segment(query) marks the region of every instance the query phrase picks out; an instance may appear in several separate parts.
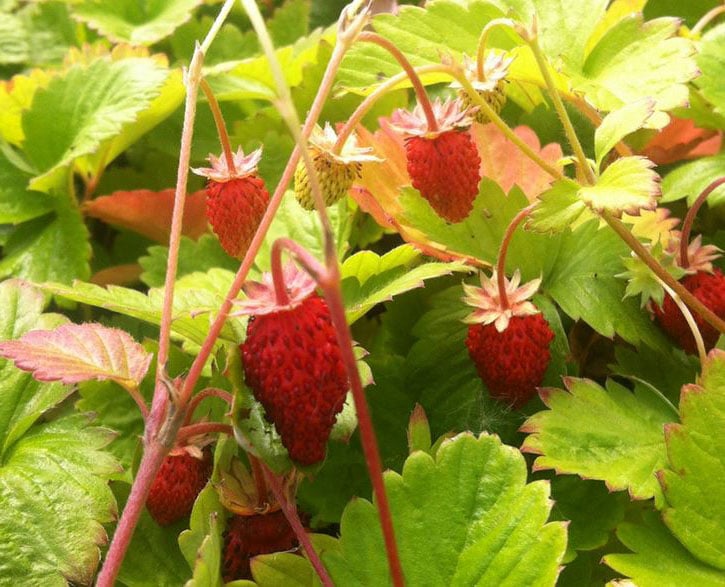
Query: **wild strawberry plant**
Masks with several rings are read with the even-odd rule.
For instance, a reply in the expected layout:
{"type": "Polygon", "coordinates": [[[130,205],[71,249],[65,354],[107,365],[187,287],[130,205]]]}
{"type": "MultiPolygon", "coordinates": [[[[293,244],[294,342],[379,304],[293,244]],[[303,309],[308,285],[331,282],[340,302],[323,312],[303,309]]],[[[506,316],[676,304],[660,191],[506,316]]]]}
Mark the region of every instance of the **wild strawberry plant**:
{"type": "Polygon", "coordinates": [[[203,3],[199,0],[28,3],[0,2],[0,245],[0,356],[0,576],[10,584],[232,585],[725,585],[725,358],[719,340],[725,329],[722,210],[725,163],[721,146],[725,117],[725,8],[716,2],[440,0],[416,3],[303,0],[203,3]]]}

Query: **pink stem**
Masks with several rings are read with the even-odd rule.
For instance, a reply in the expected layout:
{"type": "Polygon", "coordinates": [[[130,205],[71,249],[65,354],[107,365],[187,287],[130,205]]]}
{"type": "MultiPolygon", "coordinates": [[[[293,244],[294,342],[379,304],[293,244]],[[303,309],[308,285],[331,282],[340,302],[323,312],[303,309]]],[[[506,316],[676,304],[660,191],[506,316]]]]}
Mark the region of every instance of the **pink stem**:
{"type": "Polygon", "coordinates": [[[231,176],[236,175],[236,168],[228,134],[226,126],[219,104],[214,95],[208,83],[204,78],[200,78],[200,85],[209,103],[210,109],[212,113],[227,164],[227,167],[231,176]]]}
{"type": "Polygon", "coordinates": [[[497,283],[501,307],[506,311],[510,306],[506,291],[505,276],[505,270],[507,251],[515,231],[518,226],[530,213],[534,208],[536,204],[531,204],[518,212],[510,222],[504,234],[499,251],[497,265],[497,283]]]}
{"type": "Polygon", "coordinates": [[[189,401],[186,418],[184,422],[184,426],[188,425],[191,418],[200,403],[208,397],[217,397],[225,401],[229,405],[231,406],[233,399],[231,394],[223,390],[215,388],[206,388],[202,390],[189,401]]]}
{"type": "Polygon", "coordinates": [[[439,127],[429,99],[424,87],[417,73],[403,53],[391,42],[378,34],[370,32],[363,32],[358,37],[358,41],[370,42],[378,45],[387,50],[398,62],[401,65],[408,76],[414,88],[418,101],[424,112],[430,132],[439,132],[439,127]]]}
{"type": "Polygon", "coordinates": [[[275,294],[276,303],[280,306],[289,306],[290,300],[284,280],[284,273],[281,258],[281,254],[278,248],[275,251],[275,247],[273,244],[271,259],[271,269],[275,294]]]}
{"type": "Polygon", "coordinates": [[[145,422],[147,420],[149,412],[148,407],[146,403],[137,386],[134,385],[128,386],[123,385],[124,389],[126,390],[137,405],[145,422]]]}
{"type": "Polygon", "coordinates": [[[289,254],[295,258],[316,281],[322,282],[326,279],[327,273],[327,268],[323,265],[298,243],[288,238],[279,238],[272,244],[271,253],[272,265],[281,264],[281,256],[283,251],[287,250],[289,254]]]}
{"type": "Polygon", "coordinates": [[[223,433],[233,437],[233,430],[230,425],[216,422],[202,422],[194,424],[186,425],[179,430],[176,439],[177,445],[183,445],[188,439],[198,435],[214,433],[223,433]]]}
{"type": "Polygon", "coordinates": [[[262,463],[265,477],[268,485],[271,489],[284,514],[317,574],[325,587],[334,587],[334,584],[315,549],[298,515],[296,507],[288,500],[284,494],[284,490],[280,482],[279,478],[262,463]]]}
{"type": "Polygon", "coordinates": [[[262,508],[267,501],[268,497],[268,490],[263,467],[260,460],[249,453],[246,453],[251,469],[255,484],[257,495],[257,507],[262,508]]]}
{"type": "Polygon", "coordinates": [[[683,226],[680,243],[680,264],[682,268],[687,269],[689,265],[688,249],[691,231],[694,220],[701,206],[703,205],[707,198],[714,190],[725,182],[725,177],[721,177],[708,185],[697,198],[688,212],[684,221],[683,226]]]}

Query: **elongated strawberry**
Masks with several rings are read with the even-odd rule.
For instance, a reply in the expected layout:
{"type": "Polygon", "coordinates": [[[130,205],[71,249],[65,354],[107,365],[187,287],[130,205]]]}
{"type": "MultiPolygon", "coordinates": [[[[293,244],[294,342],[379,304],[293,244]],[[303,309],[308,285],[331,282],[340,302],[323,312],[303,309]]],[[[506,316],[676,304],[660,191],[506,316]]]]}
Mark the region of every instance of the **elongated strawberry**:
{"type": "MultiPolygon", "coordinates": [[[[345,196],[352,186],[354,180],[360,176],[361,167],[364,162],[381,161],[376,157],[370,154],[371,148],[357,146],[357,138],[353,133],[338,152],[335,148],[338,138],[330,123],[326,123],[324,130],[317,126],[313,131],[309,140],[309,153],[318,178],[325,205],[331,206],[345,196]]],[[[294,178],[294,195],[302,207],[308,210],[314,210],[315,204],[307,168],[302,160],[296,167],[294,178]]]]}
{"type": "Polygon", "coordinates": [[[189,515],[197,496],[206,484],[211,474],[212,468],[211,452],[207,449],[199,454],[198,448],[195,452],[183,448],[172,451],[165,459],[151,487],[146,504],[148,511],[157,523],[163,526],[171,524],[189,515]],[[191,452],[197,453],[192,456],[191,452]]]}
{"type": "Polygon", "coordinates": [[[442,102],[438,99],[431,105],[439,128],[434,132],[430,131],[422,108],[418,104],[413,112],[397,110],[390,121],[397,130],[407,135],[406,144],[407,168],[412,184],[430,204],[439,216],[452,223],[462,222],[471,212],[481,178],[480,169],[480,157],[470,135],[467,131],[471,123],[471,111],[466,109],[459,100],[442,102]]]}
{"type": "Polygon", "coordinates": [[[281,510],[277,510],[266,514],[246,515],[236,515],[229,519],[224,537],[223,566],[223,576],[225,582],[242,579],[251,579],[250,564],[251,558],[258,555],[292,550],[297,548],[299,542],[281,510]]]}
{"type": "Polygon", "coordinates": [[[289,302],[281,305],[276,300],[271,276],[265,275],[263,283],[250,283],[244,288],[249,299],[242,303],[243,312],[251,314],[245,342],[241,345],[246,381],[256,399],[264,406],[267,419],[274,423],[291,458],[300,464],[311,465],[324,459],[328,439],[337,415],[342,409],[348,388],[346,372],[326,302],[314,292],[315,283],[303,272],[290,263],[284,270],[289,302]]]}
{"type": "Polygon", "coordinates": [[[549,348],[554,335],[546,320],[528,299],[538,288],[540,280],[534,280],[519,288],[520,275],[517,271],[510,281],[504,278],[507,301],[502,304],[497,284],[496,272],[490,279],[481,274],[481,288],[464,285],[466,303],[477,309],[463,321],[470,324],[466,341],[466,345],[479,375],[487,387],[491,396],[516,408],[522,407],[535,395],[537,386],[541,384],[551,358],[549,348]]]}
{"type": "Polygon", "coordinates": [[[263,180],[257,175],[257,166],[262,154],[261,148],[246,156],[241,148],[234,156],[234,169],[230,170],[225,157],[208,156],[212,167],[193,169],[194,172],[208,178],[206,204],[207,217],[224,250],[232,257],[243,258],[264,214],[270,198],[263,180]]]}

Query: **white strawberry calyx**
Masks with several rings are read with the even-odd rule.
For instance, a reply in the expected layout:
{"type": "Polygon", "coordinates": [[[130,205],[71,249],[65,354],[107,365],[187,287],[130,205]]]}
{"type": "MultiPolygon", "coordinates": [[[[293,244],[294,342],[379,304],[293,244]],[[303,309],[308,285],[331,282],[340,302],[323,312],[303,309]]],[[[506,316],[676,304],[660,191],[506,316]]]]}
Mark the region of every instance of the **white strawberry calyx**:
{"type": "Polygon", "coordinates": [[[449,99],[442,101],[437,97],[431,104],[434,116],[438,124],[438,131],[430,131],[424,111],[420,104],[417,104],[413,111],[399,109],[394,112],[390,118],[391,126],[397,131],[409,136],[416,136],[431,139],[451,130],[467,130],[472,124],[472,116],[477,111],[477,107],[467,109],[460,99],[449,99]]]}
{"type": "Polygon", "coordinates": [[[212,167],[198,168],[192,168],[191,171],[210,180],[220,183],[257,174],[257,167],[262,155],[262,147],[259,148],[246,155],[241,146],[233,156],[234,169],[229,169],[226,158],[223,156],[218,157],[212,154],[207,157],[212,167]]]}
{"type": "Polygon", "coordinates": [[[341,147],[337,150],[336,147],[339,137],[329,122],[326,122],[323,129],[317,124],[311,134],[309,140],[310,149],[314,152],[326,155],[338,162],[347,165],[353,163],[376,162],[380,162],[383,160],[372,154],[374,148],[370,147],[359,147],[357,141],[357,136],[352,132],[341,147]]]}
{"type": "Polygon", "coordinates": [[[480,274],[481,287],[465,284],[463,286],[465,295],[462,301],[476,309],[462,321],[468,324],[494,324],[498,332],[503,332],[508,326],[510,319],[514,316],[536,315],[540,311],[528,300],[538,289],[542,279],[535,279],[519,287],[521,276],[517,269],[510,280],[504,276],[504,280],[507,303],[502,302],[498,286],[498,277],[495,270],[490,278],[483,273],[480,274]]]}
{"type": "Polygon", "coordinates": [[[283,266],[282,277],[284,283],[288,301],[280,304],[275,288],[274,279],[271,272],[264,272],[261,282],[249,281],[242,287],[248,299],[236,301],[235,305],[240,309],[233,315],[263,315],[292,309],[303,303],[316,288],[316,282],[308,273],[290,261],[283,266]]]}
{"type": "MultiPolygon", "coordinates": [[[[493,51],[489,51],[483,65],[483,78],[479,77],[477,61],[464,54],[463,59],[463,73],[477,92],[491,92],[495,90],[499,81],[506,78],[510,66],[513,60],[513,57],[506,58],[505,54],[493,51]]],[[[459,81],[455,81],[450,84],[450,88],[461,89],[462,87],[459,81]]]]}

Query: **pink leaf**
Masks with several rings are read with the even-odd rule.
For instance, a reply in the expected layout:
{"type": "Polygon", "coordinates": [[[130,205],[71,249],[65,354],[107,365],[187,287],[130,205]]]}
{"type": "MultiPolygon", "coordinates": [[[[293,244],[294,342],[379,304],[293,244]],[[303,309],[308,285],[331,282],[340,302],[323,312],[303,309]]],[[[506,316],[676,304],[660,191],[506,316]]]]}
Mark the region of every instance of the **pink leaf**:
{"type": "Polygon", "coordinates": [[[152,356],[126,332],[94,323],[80,324],[65,324],[53,330],[37,330],[28,332],[19,339],[0,343],[0,356],[13,360],[18,368],[31,372],[38,381],[60,381],[67,384],[90,380],[113,380],[126,387],[136,387],[147,372],[152,356]]]}

